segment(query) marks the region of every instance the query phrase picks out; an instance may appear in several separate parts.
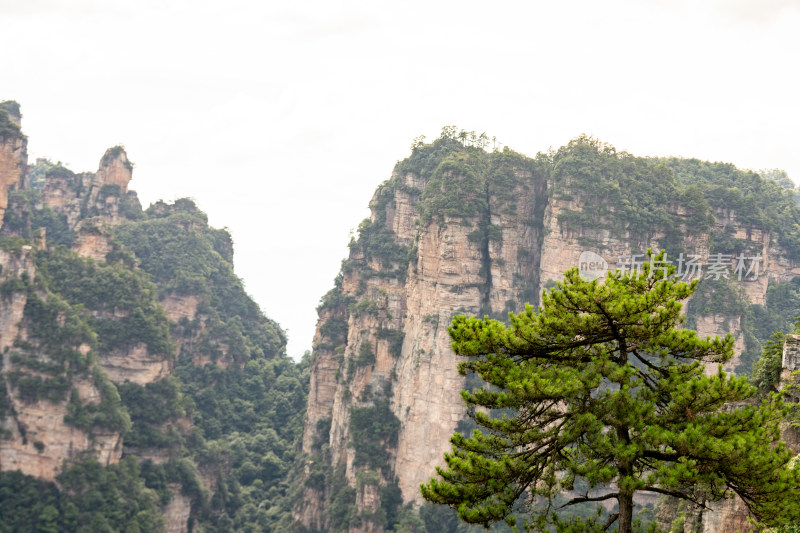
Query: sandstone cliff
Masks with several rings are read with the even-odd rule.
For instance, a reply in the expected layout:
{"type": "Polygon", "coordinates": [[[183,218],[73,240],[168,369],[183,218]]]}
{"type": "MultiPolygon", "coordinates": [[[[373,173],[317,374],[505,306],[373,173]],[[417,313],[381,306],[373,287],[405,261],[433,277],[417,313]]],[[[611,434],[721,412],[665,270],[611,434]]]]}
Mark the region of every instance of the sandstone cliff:
{"type": "MultiPolygon", "coordinates": [[[[541,290],[551,286],[588,251],[604,257],[613,267],[637,253],[640,261],[647,249],[665,248],[674,260],[681,253],[707,265],[722,252],[727,275],[717,282],[703,282],[704,292],[688,310],[688,322],[703,335],[735,335],[737,356],[725,366],[728,371],[751,363],[742,353],[759,350],[764,334],[753,327],[752,309],[765,309],[769,287],[789,282],[799,275],[797,257],[779,245],[774,230],[705,199],[691,187],[679,193],[667,166],[576,143],[553,155],[530,159],[508,150],[489,154],[445,135],[430,145],[416,145],[410,158],[398,164],[390,180],[381,185],[370,202],[372,216],[362,224],[334,289],[324,297],[320,306],[302,448],[307,458],[302,496],[293,514],[301,526],[314,530],[383,531],[393,510],[387,498],[396,486],[404,502],[420,504],[419,484],[428,480],[448,449],[452,431],[464,429],[465,412],[459,394],[466,381],[456,372],[457,358],[450,349],[447,328],[455,314],[486,315],[502,319],[528,302],[536,305],[541,290]],[[621,174],[620,181],[642,179],[630,189],[653,203],[651,208],[604,201],[602,194],[616,195],[620,185],[596,182],[621,174]],[[734,272],[736,252],[760,259],[760,273],[740,282],[734,272]],[[371,416],[383,422],[364,432],[371,416]],[[349,515],[341,516],[342,505],[350,505],[349,515]],[[628,223],[636,216],[643,218],[640,224],[628,223]],[[370,462],[365,452],[379,458],[370,462]],[[331,516],[332,505],[340,511],[331,516]]],[[[735,501],[706,517],[706,524],[720,524],[740,511],[735,501]]]]}
{"type": "Polygon", "coordinates": [[[0,102],[0,221],[8,204],[8,192],[23,184],[27,161],[27,138],[20,132],[21,116],[18,105],[13,101],[0,102]]]}
{"type": "MultiPolygon", "coordinates": [[[[113,268],[103,266],[109,253],[124,254],[113,241],[112,228],[126,219],[119,207],[137,207],[136,194],[127,190],[132,168],[121,146],[107,150],[96,173],[75,174],[60,166],[46,163],[48,170],[43,178],[41,195],[32,194],[21,181],[26,171],[25,138],[21,134],[0,138],[0,213],[12,210],[3,229],[4,248],[0,253],[0,281],[5,289],[0,309],[0,347],[3,351],[2,376],[0,471],[16,470],[41,480],[53,481],[69,464],[82,461],[89,451],[102,467],[116,465],[124,453],[123,436],[131,422],[121,408],[114,383],[143,386],[171,376],[174,355],[168,342],[156,348],[153,342],[113,343],[104,338],[99,347],[90,336],[78,346],[58,345],[71,339],[47,328],[67,328],[71,320],[83,328],[130,328],[132,305],[119,303],[119,294],[132,290],[138,299],[148,290],[141,276],[115,276],[113,268]],[[48,251],[47,227],[57,244],[64,244],[64,236],[71,236],[73,250],[92,261],[81,262],[66,252],[48,251]],[[37,251],[14,239],[36,237],[37,251]],[[49,271],[45,282],[36,282],[42,267],[49,271]],[[31,225],[41,221],[43,212],[46,225],[32,232],[31,225]],[[58,324],[48,324],[50,307],[58,324]],[[71,305],[77,302],[84,307],[76,314],[71,305]],[[78,278],[60,280],[66,271],[78,278]],[[92,299],[93,290],[101,291],[100,299],[92,299]],[[51,291],[66,295],[69,304],[51,291]],[[65,362],[63,350],[73,350],[65,362]],[[111,285],[87,290],[92,284],[111,285]],[[80,286],[69,288],[58,284],[70,285],[77,281],[80,286]]],[[[169,531],[186,531],[190,500],[177,490],[165,512],[170,519],[169,531]]],[[[17,107],[13,124],[18,132],[20,120],[17,107]]],[[[165,424],[161,430],[169,434],[171,424],[165,424]]],[[[151,459],[144,450],[140,460],[151,459]]],[[[153,303],[149,312],[159,314],[153,303]]],[[[155,450],[154,459],[163,451],[155,450]]]]}
{"type": "MultiPolygon", "coordinates": [[[[37,317],[31,316],[30,292],[21,289],[34,283],[36,272],[31,247],[23,246],[18,252],[0,251],[1,279],[8,293],[0,304],[0,348],[3,352],[2,371],[3,409],[0,425],[5,434],[0,439],[0,470],[17,470],[40,479],[53,480],[65,463],[73,460],[83,452],[96,451],[99,462],[104,465],[117,464],[122,453],[121,431],[112,427],[88,427],[76,424],[73,417],[76,406],[95,406],[108,399],[102,388],[104,378],[98,365],[89,359],[90,368],[82,372],[73,366],[81,359],[73,360],[66,368],[47,347],[47,339],[42,338],[39,328],[59,327],[55,324],[35,324],[37,317]],[[69,386],[70,394],[63,390],[64,385],[69,386]]],[[[76,355],[87,357],[89,347],[85,344],[71,347],[76,355]]],[[[49,298],[44,293],[36,297],[49,298]]]]}
{"type": "MultiPolygon", "coordinates": [[[[85,319],[74,313],[67,304],[54,295],[41,283],[37,282],[37,266],[33,249],[12,241],[4,243],[0,258],[0,274],[5,291],[0,316],[3,326],[0,332],[0,345],[3,349],[2,388],[4,392],[2,424],[4,435],[0,440],[0,471],[17,470],[44,480],[53,480],[65,465],[89,451],[94,452],[101,465],[116,465],[122,454],[122,433],[127,422],[118,407],[109,403],[109,395],[116,394],[91,345],[90,337],[82,333],[72,337],[58,334],[47,328],[66,328],[69,322],[84,327],[85,319]],[[56,346],[57,342],[74,342],[73,346],[56,346]],[[92,420],[92,413],[99,413],[105,418],[92,420]],[[56,319],[56,324],[46,323],[52,317],[56,319]]],[[[14,216],[25,210],[18,201],[24,197],[26,162],[26,139],[20,132],[21,118],[18,105],[9,106],[4,102],[0,114],[0,122],[10,117],[11,123],[0,124],[0,211],[4,215],[9,205],[9,192],[19,190],[14,216]]],[[[21,217],[11,216],[13,223],[3,228],[4,233],[19,236],[21,217]]],[[[113,372],[121,367],[131,367],[128,360],[114,364],[112,353],[110,363],[105,367],[113,372]]],[[[44,227],[40,234],[39,250],[47,249],[44,227]]],[[[56,211],[65,208],[67,203],[56,200],[52,206],[56,211]]],[[[123,152],[105,166],[113,166],[117,160],[127,161],[123,152]]],[[[155,363],[162,368],[166,358],[162,354],[155,363]]],[[[80,201],[80,195],[73,189],[73,203],[80,201]]],[[[64,177],[56,173],[50,185],[64,177]]],[[[103,188],[104,182],[95,180],[95,188],[103,188]]],[[[120,181],[120,172],[116,171],[111,178],[120,181]]],[[[114,377],[121,381],[126,377],[117,372],[114,377]]],[[[86,254],[97,256],[97,251],[86,254]]],[[[149,367],[145,372],[154,373],[149,367]]]]}
{"type": "Polygon", "coordinates": [[[79,224],[89,226],[90,233],[94,229],[100,247],[107,247],[109,243],[108,235],[99,230],[103,224],[111,226],[115,225],[140,208],[136,192],[128,190],[133,168],[123,147],[115,146],[107,150],[100,161],[98,170],[94,173],[84,173],[76,174],[62,167],[57,167],[47,172],[42,192],[43,204],[65,218],[70,229],[75,229],[79,224]],[[93,217],[92,222],[84,220],[93,217]]]}

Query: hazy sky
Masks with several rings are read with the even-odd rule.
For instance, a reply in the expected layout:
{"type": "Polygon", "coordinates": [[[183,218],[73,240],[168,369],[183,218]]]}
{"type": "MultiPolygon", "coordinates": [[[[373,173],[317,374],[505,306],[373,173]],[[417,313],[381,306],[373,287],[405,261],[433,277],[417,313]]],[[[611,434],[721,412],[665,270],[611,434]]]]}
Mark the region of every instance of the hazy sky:
{"type": "Polygon", "coordinates": [[[366,206],[375,188],[408,153],[412,139],[422,133],[433,139],[444,124],[485,133],[530,156],[586,132],[636,155],[677,155],[732,162],[744,168],[781,168],[800,179],[800,69],[800,0],[467,2],[245,1],[0,0],[0,98],[20,101],[31,160],[41,156],[65,162],[75,171],[95,170],[106,147],[123,143],[136,166],[132,185],[145,205],[160,198],[194,197],[214,225],[231,229],[236,246],[236,270],[264,311],[289,331],[289,354],[297,357],[311,345],[318,301],[329,288],[346,253],[349,234],[368,213],[366,206]]]}

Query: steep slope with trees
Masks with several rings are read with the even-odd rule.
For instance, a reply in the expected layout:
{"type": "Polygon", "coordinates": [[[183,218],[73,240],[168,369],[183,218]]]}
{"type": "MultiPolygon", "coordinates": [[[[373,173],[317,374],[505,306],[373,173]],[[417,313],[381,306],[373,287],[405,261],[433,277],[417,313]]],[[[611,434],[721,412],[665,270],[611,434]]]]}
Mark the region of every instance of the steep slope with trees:
{"type": "MultiPolygon", "coordinates": [[[[286,336],[277,324],[264,316],[233,272],[233,245],[229,232],[208,227],[206,215],[188,198],[169,204],[160,202],[143,211],[134,192],[127,189],[133,167],[121,146],[106,151],[96,173],[77,173],[42,158],[29,168],[16,151],[5,167],[16,168],[19,175],[9,181],[8,202],[0,234],[2,288],[0,341],[5,349],[0,379],[0,531],[285,531],[290,527],[291,489],[287,474],[295,465],[295,444],[300,436],[308,379],[305,363],[296,364],[285,355],[286,336]]],[[[3,128],[14,142],[21,140],[18,122],[3,128]]]]}

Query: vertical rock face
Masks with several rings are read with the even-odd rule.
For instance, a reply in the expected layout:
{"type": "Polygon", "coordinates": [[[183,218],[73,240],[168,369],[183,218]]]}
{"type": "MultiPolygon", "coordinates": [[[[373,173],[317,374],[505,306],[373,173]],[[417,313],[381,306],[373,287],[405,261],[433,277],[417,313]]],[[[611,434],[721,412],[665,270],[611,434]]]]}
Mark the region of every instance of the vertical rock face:
{"type": "Polygon", "coordinates": [[[164,511],[166,522],[165,533],[186,533],[189,531],[188,522],[190,516],[192,500],[181,492],[181,486],[178,484],[170,484],[169,486],[172,496],[164,511]]]}
{"type": "Polygon", "coordinates": [[[781,377],[784,381],[788,381],[792,373],[800,369],[800,335],[786,335],[784,343],[784,347],[782,357],[782,373],[781,377]]]}
{"type": "MultiPolygon", "coordinates": [[[[594,178],[578,144],[547,158],[530,159],[511,152],[488,154],[444,136],[431,145],[417,146],[409,159],[398,164],[390,180],[381,185],[371,200],[371,217],[362,224],[334,289],[321,300],[311,371],[311,383],[301,450],[307,457],[302,495],[295,508],[294,519],[304,527],[318,530],[383,531],[388,523],[377,518],[381,509],[390,513],[384,495],[395,484],[404,502],[421,503],[419,484],[427,481],[450,447],[449,438],[467,417],[458,392],[468,385],[457,371],[458,357],[452,352],[447,328],[456,314],[483,315],[504,319],[509,311],[522,311],[525,301],[537,305],[540,292],[560,280],[567,269],[577,266],[583,251],[601,255],[615,270],[625,258],[665,247],[671,261],[692,256],[706,267],[718,252],[726,254],[727,276],[698,297],[688,308],[688,322],[703,336],[735,334],[737,357],[725,366],[734,371],[746,349],[746,306],[767,304],[770,284],[791,282],[800,272],[787,251],[776,244],[774,234],[752,222],[743,222],[734,211],[704,204],[694,193],[670,193],[643,214],[590,195],[594,178]],[[760,258],[758,269],[747,282],[736,279],[734,252],[760,258]],[[388,424],[380,430],[373,420],[371,443],[361,442],[371,434],[361,429],[371,412],[388,424]],[[340,518],[343,503],[351,507],[349,522],[340,518]],[[645,216],[643,224],[627,225],[629,216],[645,216]],[[364,458],[368,449],[378,458],[373,462],[364,458]],[[338,515],[330,515],[335,502],[338,515]]],[[[598,176],[642,172],[642,190],[651,188],[650,181],[670,184],[669,169],[637,159],[638,170],[613,166],[626,158],[600,151],[591,162],[598,176]],[[597,158],[610,158],[607,168],[598,170],[597,158]]],[[[721,524],[745,525],[741,502],[733,501],[717,505],[713,513],[705,513],[704,532],[727,531],[721,524]]]]}
{"type": "Polygon", "coordinates": [[[84,257],[88,257],[98,262],[105,262],[107,255],[113,250],[111,234],[109,226],[99,218],[82,220],[76,229],[76,233],[72,248],[76,252],[84,257]]]}
{"type": "MultiPolygon", "coordinates": [[[[360,241],[352,243],[350,257],[336,286],[323,300],[317,332],[302,451],[312,457],[306,475],[310,476],[322,461],[357,490],[353,504],[363,518],[357,525],[351,522],[350,532],[382,531],[386,524],[374,518],[383,505],[380,487],[396,486],[404,501],[420,503],[419,483],[428,479],[449,447],[449,438],[466,415],[458,393],[466,384],[457,371],[458,357],[452,352],[447,327],[455,315],[485,313],[501,317],[514,310],[521,310],[521,302],[535,300],[539,283],[539,255],[546,184],[528,158],[497,154],[487,164],[478,182],[465,184],[463,203],[481,206],[472,212],[456,209],[442,216],[431,215],[426,203],[448,200],[441,180],[458,180],[462,177],[448,170],[432,175],[400,169],[376,193],[371,203],[373,217],[362,225],[360,241]],[[396,434],[384,435],[374,443],[385,455],[386,463],[377,467],[362,457],[358,417],[385,405],[396,422],[396,434]],[[377,484],[358,483],[361,476],[378,471],[377,484]]],[[[322,530],[342,525],[330,523],[325,502],[336,496],[318,487],[305,485],[304,496],[295,509],[295,519],[308,527],[322,530]]]]}
{"type": "Polygon", "coordinates": [[[659,509],[657,520],[660,527],[665,531],[685,533],[745,533],[754,531],[752,524],[752,516],[741,499],[733,498],[726,500],[706,504],[708,508],[700,510],[697,506],[674,500],[662,504],[659,509]]]}
{"type": "Polygon", "coordinates": [[[20,130],[21,118],[18,105],[14,102],[0,102],[0,226],[2,222],[2,218],[8,205],[8,192],[22,184],[27,163],[27,140],[20,130]]]}
{"type": "MultiPolygon", "coordinates": [[[[734,212],[719,210],[715,212],[716,223],[706,232],[692,233],[690,220],[684,220],[686,211],[676,207],[675,213],[679,221],[678,230],[682,236],[678,252],[669,246],[662,245],[666,235],[659,231],[643,236],[628,232],[618,233],[606,228],[586,227],[570,228],[559,222],[559,215],[565,211],[580,211],[593,209],[573,200],[554,198],[549,201],[544,220],[546,230],[541,252],[541,290],[561,279],[567,269],[578,266],[581,254],[586,251],[593,252],[606,259],[611,270],[616,268],[629,269],[632,257],[641,263],[648,248],[654,250],[667,249],[667,260],[677,263],[679,254],[696,257],[705,270],[713,258],[711,239],[713,235],[730,235],[754,256],[760,254],[757,277],[755,270],[741,282],[735,272],[734,254],[727,254],[729,271],[718,279],[736,293],[737,302],[765,306],[770,283],[785,283],[800,277],[800,265],[787,257],[784,250],[772,244],[769,231],[746,226],[737,220],[734,212]]],[[[724,336],[731,332],[735,339],[735,356],[722,367],[727,372],[734,372],[742,363],[741,357],[745,350],[745,335],[742,329],[743,307],[730,308],[708,305],[712,294],[701,291],[689,302],[684,304],[684,314],[688,310],[694,315],[688,325],[702,337],[724,336]]],[[[707,366],[708,373],[717,373],[717,364],[707,366]]],[[[686,276],[687,282],[699,276],[686,276]]]]}
{"type": "Polygon", "coordinates": [[[139,385],[145,385],[171,375],[172,363],[169,354],[152,353],[144,343],[139,343],[127,350],[116,350],[102,355],[101,362],[102,367],[112,381],[119,383],[130,382],[139,385]]]}

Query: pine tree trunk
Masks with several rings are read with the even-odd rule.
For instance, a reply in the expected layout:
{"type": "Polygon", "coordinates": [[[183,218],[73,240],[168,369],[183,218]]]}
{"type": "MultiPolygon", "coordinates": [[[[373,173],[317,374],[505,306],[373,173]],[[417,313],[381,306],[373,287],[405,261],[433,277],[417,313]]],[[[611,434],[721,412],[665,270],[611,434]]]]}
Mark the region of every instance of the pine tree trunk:
{"type": "Polygon", "coordinates": [[[619,514],[618,519],[618,533],[632,533],[633,494],[628,494],[620,492],[618,499],[619,514]]]}

